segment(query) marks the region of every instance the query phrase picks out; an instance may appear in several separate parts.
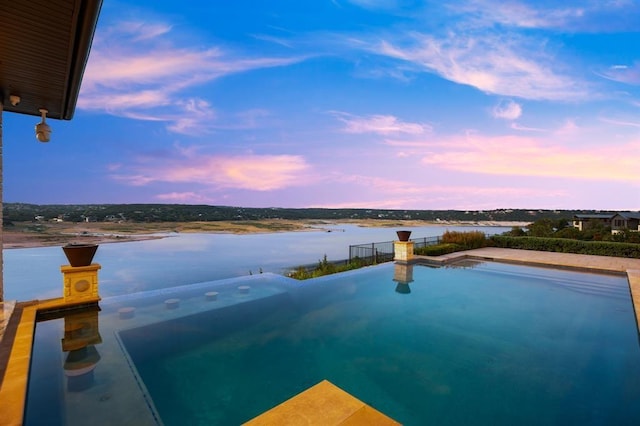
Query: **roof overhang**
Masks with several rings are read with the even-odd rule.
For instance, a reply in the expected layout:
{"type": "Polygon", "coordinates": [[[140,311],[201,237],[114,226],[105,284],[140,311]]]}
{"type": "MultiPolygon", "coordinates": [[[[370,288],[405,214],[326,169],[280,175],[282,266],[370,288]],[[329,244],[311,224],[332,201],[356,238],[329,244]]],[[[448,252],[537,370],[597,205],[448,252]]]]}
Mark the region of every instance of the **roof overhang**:
{"type": "Polygon", "coordinates": [[[13,1],[0,1],[0,97],[5,111],[40,116],[39,109],[44,108],[48,110],[47,118],[70,120],[73,117],[83,75],[89,54],[101,6],[103,0],[15,0],[13,1]],[[10,101],[10,95],[20,96],[20,103],[14,106],[10,101]]]}

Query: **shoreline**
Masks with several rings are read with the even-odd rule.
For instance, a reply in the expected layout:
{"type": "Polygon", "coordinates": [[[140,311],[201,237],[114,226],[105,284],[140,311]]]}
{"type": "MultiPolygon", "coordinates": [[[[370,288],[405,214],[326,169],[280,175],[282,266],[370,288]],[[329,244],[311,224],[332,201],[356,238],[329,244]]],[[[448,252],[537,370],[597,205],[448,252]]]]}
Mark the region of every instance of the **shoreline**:
{"type": "Polygon", "coordinates": [[[271,220],[249,221],[190,222],[126,223],[100,222],[82,223],[36,223],[28,222],[16,223],[3,229],[3,249],[12,249],[60,246],[70,243],[103,244],[141,241],[165,238],[169,236],[160,234],[183,233],[202,233],[247,234],[293,232],[325,231],[327,226],[346,224],[368,227],[393,228],[431,226],[501,226],[506,227],[525,226],[531,222],[497,221],[437,221],[401,220],[347,219],[335,221],[302,219],[298,220],[289,220],[269,219],[271,220]]]}

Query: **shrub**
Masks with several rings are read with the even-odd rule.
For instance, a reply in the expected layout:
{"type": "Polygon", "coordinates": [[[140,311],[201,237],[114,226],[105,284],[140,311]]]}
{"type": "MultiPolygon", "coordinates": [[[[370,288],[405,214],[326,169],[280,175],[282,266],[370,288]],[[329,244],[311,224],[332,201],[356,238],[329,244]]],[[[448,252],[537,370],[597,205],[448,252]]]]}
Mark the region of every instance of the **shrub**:
{"type": "Polygon", "coordinates": [[[611,240],[617,242],[622,242],[640,244],[640,232],[627,229],[623,229],[614,234],[613,233],[611,240]]]}
{"type": "Polygon", "coordinates": [[[514,226],[511,230],[506,233],[507,235],[517,237],[526,235],[526,233],[522,228],[518,226],[514,226]]]}
{"type": "Polygon", "coordinates": [[[463,250],[461,246],[457,244],[449,243],[444,243],[440,244],[417,248],[413,251],[417,255],[434,256],[438,256],[451,253],[458,251],[463,250]]]}
{"type": "Polygon", "coordinates": [[[460,250],[467,250],[485,247],[487,244],[486,236],[483,232],[479,231],[459,232],[455,231],[446,231],[441,238],[441,242],[445,244],[455,244],[461,247],[460,250]]]}
{"type": "Polygon", "coordinates": [[[551,219],[541,219],[537,221],[528,225],[527,228],[527,235],[537,237],[547,237],[551,236],[554,232],[556,228],[557,223],[551,219]]]}
{"type": "Polygon", "coordinates": [[[566,227],[554,233],[553,236],[555,238],[559,238],[574,239],[579,240],[584,238],[583,232],[573,227],[566,227]]]}
{"type": "Polygon", "coordinates": [[[331,274],[337,273],[360,268],[369,265],[369,264],[366,260],[358,258],[353,259],[347,263],[341,264],[332,263],[328,261],[326,255],[319,261],[317,266],[313,269],[309,270],[303,266],[299,266],[287,275],[291,278],[302,280],[309,279],[331,274]]]}
{"type": "Polygon", "coordinates": [[[640,245],[629,243],[623,243],[596,241],[584,241],[567,239],[551,238],[529,237],[513,237],[501,235],[490,237],[496,247],[520,249],[570,253],[619,257],[632,258],[640,258],[640,245]]]}

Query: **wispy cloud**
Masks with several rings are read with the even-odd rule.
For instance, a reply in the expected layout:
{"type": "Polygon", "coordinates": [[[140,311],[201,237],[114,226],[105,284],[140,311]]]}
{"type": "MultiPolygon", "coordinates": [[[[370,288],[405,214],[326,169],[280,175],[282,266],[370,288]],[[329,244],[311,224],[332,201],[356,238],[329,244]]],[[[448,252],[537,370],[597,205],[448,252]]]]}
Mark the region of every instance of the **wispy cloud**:
{"type": "Polygon", "coordinates": [[[615,81],[627,84],[634,85],[640,85],[640,62],[637,62],[632,65],[616,65],[612,66],[605,70],[599,73],[602,77],[615,81]]]}
{"type": "Polygon", "coordinates": [[[170,131],[189,134],[203,131],[214,126],[215,112],[208,100],[188,95],[189,89],[228,75],[266,68],[290,65],[305,59],[301,57],[286,57],[242,56],[217,46],[206,46],[202,48],[174,45],[171,25],[138,21],[126,21],[105,29],[96,36],[84,77],[82,89],[78,102],[79,108],[102,111],[134,119],[164,121],[170,131]]]}
{"type": "MultiPolygon", "coordinates": [[[[394,76],[405,81],[418,73],[432,73],[455,83],[472,86],[485,93],[525,99],[572,102],[584,100],[600,94],[597,88],[588,82],[584,64],[575,63],[578,53],[571,53],[571,43],[561,43],[556,35],[557,30],[566,31],[592,31],[592,20],[601,17],[604,10],[618,17],[624,14],[625,9],[616,5],[605,6],[599,2],[587,2],[583,5],[554,5],[508,0],[498,6],[490,0],[463,0],[430,6],[422,10],[414,2],[414,13],[400,21],[390,30],[372,30],[367,34],[351,34],[335,38],[352,49],[364,50],[395,61],[395,70],[386,63],[368,66],[369,76],[394,76]],[[435,16],[426,20],[425,14],[435,16]],[[442,25],[435,26],[431,23],[438,22],[442,25]]],[[[638,13],[638,7],[633,7],[634,13],[638,13]]]]}
{"type": "Polygon", "coordinates": [[[640,121],[636,121],[624,120],[610,118],[604,117],[600,117],[600,121],[610,124],[620,126],[633,127],[640,128],[640,121]]]}
{"type": "Polygon", "coordinates": [[[493,108],[492,113],[493,117],[502,119],[511,120],[515,120],[519,118],[522,114],[522,109],[521,105],[511,100],[506,100],[501,102],[493,108]]]}
{"type": "Polygon", "coordinates": [[[291,40],[266,34],[254,34],[252,35],[255,39],[271,43],[277,44],[281,46],[289,48],[293,48],[293,44],[291,40]]]}
{"type": "Polygon", "coordinates": [[[367,9],[379,10],[380,9],[386,10],[393,9],[397,8],[401,4],[401,0],[348,0],[348,2],[360,7],[367,9]]]}
{"type": "Polygon", "coordinates": [[[528,200],[535,199],[549,200],[550,204],[554,204],[553,200],[565,200],[571,193],[565,189],[543,189],[518,185],[465,185],[455,184],[445,185],[414,182],[397,181],[362,175],[339,175],[340,181],[349,183],[350,187],[359,189],[353,192],[348,201],[332,201],[320,203],[313,203],[308,207],[327,208],[377,208],[400,209],[425,209],[425,203],[432,205],[454,205],[461,209],[477,210],[483,208],[496,208],[495,200],[500,199],[503,206],[522,206],[528,204],[528,200]]]}
{"type": "Polygon", "coordinates": [[[513,0],[506,0],[498,6],[491,0],[464,0],[446,5],[452,14],[466,27],[477,28],[489,28],[498,26],[507,29],[516,29],[559,30],[565,33],[582,33],[626,31],[634,31],[637,27],[637,20],[640,13],[640,7],[636,0],[591,1],[573,2],[532,2],[513,0]]]}
{"type": "Polygon", "coordinates": [[[210,155],[201,153],[196,149],[184,149],[179,147],[169,155],[140,158],[132,163],[111,168],[116,172],[111,174],[112,178],[132,186],[145,186],[153,183],[186,184],[198,185],[202,189],[241,189],[257,191],[269,191],[309,183],[306,174],[310,168],[303,157],[294,155],[210,155]]]}
{"type": "Polygon", "coordinates": [[[497,8],[495,3],[488,0],[471,0],[455,6],[449,7],[459,13],[467,14],[466,20],[477,25],[487,27],[497,24],[509,27],[528,28],[561,28],[585,15],[585,9],[581,7],[532,7],[522,2],[516,1],[507,1],[502,3],[497,8]]]}
{"type": "Polygon", "coordinates": [[[522,131],[538,132],[542,132],[546,131],[545,129],[533,127],[525,126],[515,122],[512,122],[510,126],[512,129],[522,131]]]}
{"type": "Polygon", "coordinates": [[[190,192],[174,192],[155,195],[157,196],[155,198],[164,202],[177,203],[188,203],[209,202],[210,200],[206,197],[201,194],[189,191],[190,192]]]}
{"type": "Polygon", "coordinates": [[[178,117],[166,127],[171,131],[184,134],[192,134],[196,135],[204,133],[210,128],[216,117],[216,115],[209,103],[203,100],[197,99],[190,99],[186,100],[180,100],[175,105],[184,111],[184,115],[178,117]]]}
{"type": "MultiPolygon", "coordinates": [[[[545,50],[544,41],[508,33],[503,34],[487,32],[480,34],[458,33],[453,31],[441,37],[417,32],[411,33],[409,37],[387,36],[380,41],[372,39],[364,45],[366,50],[384,56],[411,63],[424,71],[434,73],[450,81],[474,87],[486,93],[537,100],[575,101],[586,98],[589,93],[587,84],[574,76],[561,72],[557,63],[559,58],[545,50]]],[[[361,40],[355,47],[364,46],[361,40]]]]}
{"type": "Polygon", "coordinates": [[[401,133],[417,135],[430,132],[432,127],[427,124],[419,123],[405,122],[392,115],[380,115],[358,116],[343,112],[335,111],[330,112],[346,126],[341,130],[347,133],[361,134],[362,133],[373,133],[383,135],[387,135],[401,133]]]}

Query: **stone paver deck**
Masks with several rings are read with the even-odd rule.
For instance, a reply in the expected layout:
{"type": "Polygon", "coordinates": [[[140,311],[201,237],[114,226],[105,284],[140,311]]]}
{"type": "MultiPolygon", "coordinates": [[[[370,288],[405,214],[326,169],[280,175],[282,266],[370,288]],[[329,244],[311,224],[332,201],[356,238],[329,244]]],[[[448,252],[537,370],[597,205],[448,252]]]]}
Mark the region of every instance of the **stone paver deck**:
{"type": "Polygon", "coordinates": [[[9,320],[13,312],[15,305],[15,301],[7,301],[3,302],[0,302],[0,342],[3,340],[4,332],[9,322],[9,320]]]}
{"type": "Polygon", "coordinates": [[[400,424],[324,379],[323,381],[244,424],[246,426],[296,425],[305,426],[367,426],[371,425],[382,426],[396,426],[400,424]]]}
{"type": "Polygon", "coordinates": [[[422,258],[438,262],[446,263],[462,257],[468,257],[517,263],[547,265],[580,269],[586,269],[594,271],[605,272],[624,273],[630,270],[636,270],[640,269],[640,259],[634,259],[614,257],[537,251],[487,247],[485,248],[453,253],[441,256],[434,257],[422,256],[415,256],[419,259],[422,258]]]}

